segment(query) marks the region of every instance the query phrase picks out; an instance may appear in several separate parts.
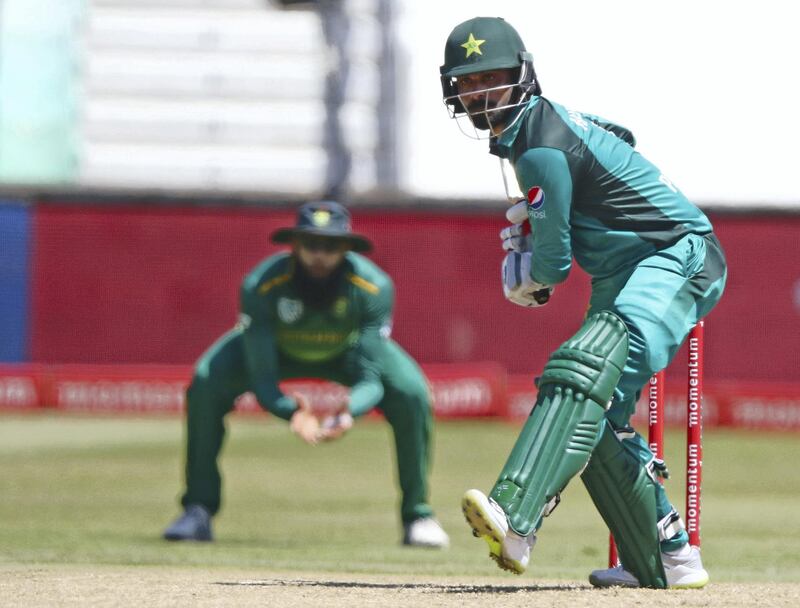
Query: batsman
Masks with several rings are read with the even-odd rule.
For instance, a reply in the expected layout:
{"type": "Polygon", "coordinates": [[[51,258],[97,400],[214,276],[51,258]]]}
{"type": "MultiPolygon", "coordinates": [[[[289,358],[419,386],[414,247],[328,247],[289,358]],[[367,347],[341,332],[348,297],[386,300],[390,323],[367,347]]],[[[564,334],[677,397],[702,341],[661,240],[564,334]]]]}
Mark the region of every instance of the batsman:
{"type": "Polygon", "coordinates": [[[713,308],[721,297],[726,279],[726,261],[708,218],[653,164],[637,152],[631,131],[597,116],[574,111],[543,97],[532,59],[517,31],[503,19],[478,17],[457,25],[447,39],[440,73],[445,105],[466,134],[489,141],[489,151],[500,158],[501,170],[509,162],[524,197],[506,212],[510,224],[500,234],[506,254],[502,264],[503,291],[509,301],[533,309],[549,303],[556,285],[567,279],[573,260],[591,276],[592,291],[587,314],[576,334],[553,352],[538,380],[537,400],[497,480],[488,495],[473,489],[465,493],[461,506],[474,534],[488,542],[491,557],[503,568],[519,574],[526,569],[542,520],[557,506],[561,491],[578,474],[617,542],[622,565],[592,572],[588,580],[597,587],[700,588],[709,581],[697,547],[691,547],[682,520],[658,480],[667,470],[629,423],[641,390],[653,373],[666,367],[693,326],[713,308]]]}
{"type": "Polygon", "coordinates": [[[237,396],[252,390],[262,408],[290,423],[290,429],[309,445],[340,438],[352,427],[354,419],[378,407],[393,431],[398,480],[401,494],[400,511],[404,545],[443,548],[450,542],[428,503],[429,452],[432,427],[431,403],[428,383],[417,363],[391,338],[394,285],[389,276],[361,253],[371,250],[371,241],[351,230],[351,216],[345,207],[331,200],[304,204],[298,209],[296,225],[274,231],[272,242],[291,245],[291,250],[267,257],[245,277],[240,292],[240,317],[237,326],[224,335],[199,359],[187,393],[185,487],[181,502],[185,511],[164,531],[164,539],[176,541],[212,541],[211,521],[221,504],[221,478],[218,462],[225,432],[224,418],[233,408],[237,396]],[[301,394],[283,394],[278,382],[291,378],[322,379],[350,387],[349,397],[328,417],[321,420],[301,394]]]}

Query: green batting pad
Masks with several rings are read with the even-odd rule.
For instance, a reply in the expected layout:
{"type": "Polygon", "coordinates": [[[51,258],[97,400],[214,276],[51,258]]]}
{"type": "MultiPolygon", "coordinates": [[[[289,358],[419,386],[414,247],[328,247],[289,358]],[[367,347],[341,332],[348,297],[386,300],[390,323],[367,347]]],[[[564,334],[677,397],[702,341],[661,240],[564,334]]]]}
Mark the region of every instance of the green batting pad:
{"type": "Polygon", "coordinates": [[[610,312],[602,312],[588,318],[573,338],[564,343],[550,358],[539,381],[539,391],[536,403],[491,493],[491,497],[500,504],[508,516],[511,528],[519,534],[526,535],[532,532],[543,515],[546,506],[586,464],[595,445],[604,420],[604,412],[616,386],[627,358],[627,330],[622,320],[610,312]]]}
{"type": "Polygon", "coordinates": [[[606,425],[589,463],[582,475],[582,479],[595,505],[615,538],[623,567],[637,578],[642,586],[656,588],[666,588],[666,579],[662,563],[657,526],[656,496],[657,484],[648,474],[645,465],[625,448],[610,426],[606,425]]]}

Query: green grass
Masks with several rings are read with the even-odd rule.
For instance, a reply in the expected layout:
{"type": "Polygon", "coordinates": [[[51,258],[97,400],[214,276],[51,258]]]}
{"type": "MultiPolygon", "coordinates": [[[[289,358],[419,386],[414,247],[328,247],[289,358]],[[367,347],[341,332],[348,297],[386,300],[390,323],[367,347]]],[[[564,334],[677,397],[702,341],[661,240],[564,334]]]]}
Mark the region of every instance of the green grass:
{"type": "MultiPolygon", "coordinates": [[[[136,419],[36,416],[0,418],[0,564],[58,563],[225,566],[285,571],[495,576],[508,579],[487,557],[485,545],[472,537],[461,517],[459,502],[465,488],[489,489],[515,438],[519,427],[493,422],[438,423],[436,436],[432,503],[452,539],[451,549],[441,552],[401,547],[389,428],[380,422],[363,421],[341,442],[310,448],[291,435],[284,423],[264,417],[232,417],[222,459],[225,504],[214,525],[218,541],[212,544],[171,544],[159,540],[162,529],[178,512],[177,501],[181,480],[182,421],[176,418],[136,419]]],[[[797,435],[705,431],[702,533],[704,561],[714,581],[795,581],[800,579],[800,517],[800,474],[797,467],[799,452],[797,435]]],[[[544,524],[529,573],[534,578],[584,580],[589,571],[606,563],[607,533],[580,483],[576,481],[566,491],[561,505],[544,524]]],[[[667,483],[673,503],[683,506],[683,436],[673,432],[667,436],[667,458],[675,477],[667,483]]]]}

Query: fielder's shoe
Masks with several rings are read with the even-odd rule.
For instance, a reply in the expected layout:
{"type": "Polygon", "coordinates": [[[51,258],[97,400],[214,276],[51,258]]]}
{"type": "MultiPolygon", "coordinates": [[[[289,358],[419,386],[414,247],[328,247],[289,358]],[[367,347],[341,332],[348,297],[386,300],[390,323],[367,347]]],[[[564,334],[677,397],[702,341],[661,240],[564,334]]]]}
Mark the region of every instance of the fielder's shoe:
{"type": "Polygon", "coordinates": [[[484,539],[489,546],[491,558],[497,563],[499,567],[517,574],[523,574],[528,564],[531,550],[535,544],[537,538],[533,533],[523,537],[510,530],[506,514],[498,504],[492,499],[487,497],[478,490],[472,489],[467,491],[462,499],[462,511],[475,536],[484,539]]]}
{"type": "MultiPolygon", "coordinates": [[[[709,575],[702,565],[700,550],[687,544],[674,552],[662,552],[662,562],[664,566],[668,587],[672,589],[679,589],[702,588],[709,582],[709,575]]],[[[639,583],[635,576],[628,572],[621,566],[609,569],[593,571],[589,578],[590,583],[597,587],[610,587],[614,586],[629,587],[640,587],[639,583]]]]}
{"type": "Polygon", "coordinates": [[[172,541],[213,541],[211,526],[211,515],[205,507],[199,504],[190,504],[186,508],[183,514],[174,521],[163,533],[163,538],[172,541]]]}
{"type": "Polygon", "coordinates": [[[437,520],[432,517],[424,517],[415,520],[404,525],[404,530],[403,545],[433,548],[445,548],[449,546],[449,538],[437,520]]]}

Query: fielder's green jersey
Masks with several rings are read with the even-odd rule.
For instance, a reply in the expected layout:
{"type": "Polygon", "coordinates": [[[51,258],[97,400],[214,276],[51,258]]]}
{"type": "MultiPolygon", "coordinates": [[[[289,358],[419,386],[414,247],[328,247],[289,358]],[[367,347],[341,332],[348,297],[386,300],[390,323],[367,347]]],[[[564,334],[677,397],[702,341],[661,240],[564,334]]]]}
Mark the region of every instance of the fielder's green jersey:
{"type": "Polygon", "coordinates": [[[694,205],[650,162],[633,149],[634,138],[628,130],[592,115],[572,111],[543,97],[533,97],[517,121],[491,145],[491,152],[510,161],[514,168],[521,191],[527,195],[533,246],[532,278],[540,283],[553,285],[567,279],[573,256],[579,265],[594,277],[605,277],[637,263],[650,255],[675,243],[689,233],[708,234],[713,230],[706,216],[694,205]]]}
{"type": "Polygon", "coordinates": [[[241,307],[240,325],[244,336],[245,359],[255,395],[263,407],[282,418],[288,418],[296,407],[294,400],[280,392],[278,380],[284,377],[322,377],[339,381],[347,377],[352,388],[349,406],[353,415],[361,415],[378,403],[384,394],[380,377],[384,350],[391,331],[391,315],[394,302],[394,288],[389,276],[368,259],[350,251],[345,257],[343,271],[330,304],[323,307],[313,306],[304,301],[293,284],[294,258],[286,253],[274,255],[264,260],[244,279],[240,293],[241,307]]]}

